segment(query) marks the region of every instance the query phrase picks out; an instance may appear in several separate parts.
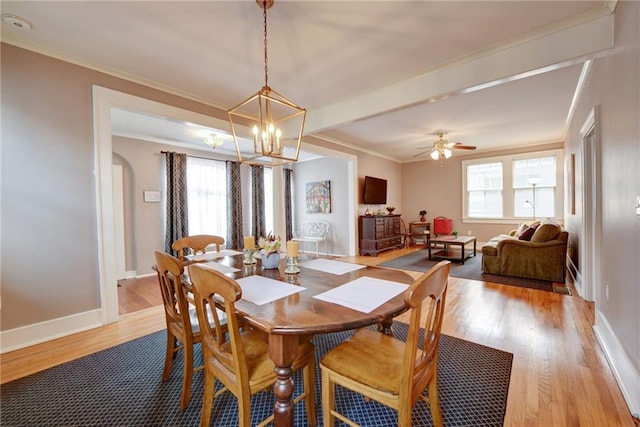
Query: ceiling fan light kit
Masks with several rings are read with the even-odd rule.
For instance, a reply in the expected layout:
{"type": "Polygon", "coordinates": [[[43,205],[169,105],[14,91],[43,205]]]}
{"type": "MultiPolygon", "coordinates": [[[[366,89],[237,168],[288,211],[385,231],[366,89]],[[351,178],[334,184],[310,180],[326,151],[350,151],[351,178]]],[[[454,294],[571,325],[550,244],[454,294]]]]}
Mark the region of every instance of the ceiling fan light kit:
{"type": "Polygon", "coordinates": [[[268,86],[267,16],[267,9],[274,5],[274,0],[255,0],[263,10],[264,40],[264,86],[257,92],[236,106],[227,111],[237,154],[238,160],[243,163],[270,166],[276,166],[294,162],[298,160],[306,115],[306,109],[295,104],[268,86]],[[248,125],[252,129],[253,147],[253,156],[243,158],[237,136],[236,125],[248,125]]]}
{"type": "MultiPolygon", "coordinates": [[[[474,150],[477,148],[475,146],[463,145],[458,142],[450,142],[444,139],[444,133],[437,133],[438,139],[429,150],[419,153],[413,157],[417,157],[429,152],[432,159],[441,162],[441,166],[443,165],[443,161],[450,158],[453,153],[453,149],[474,150]]],[[[421,149],[427,147],[422,147],[421,149]]]]}

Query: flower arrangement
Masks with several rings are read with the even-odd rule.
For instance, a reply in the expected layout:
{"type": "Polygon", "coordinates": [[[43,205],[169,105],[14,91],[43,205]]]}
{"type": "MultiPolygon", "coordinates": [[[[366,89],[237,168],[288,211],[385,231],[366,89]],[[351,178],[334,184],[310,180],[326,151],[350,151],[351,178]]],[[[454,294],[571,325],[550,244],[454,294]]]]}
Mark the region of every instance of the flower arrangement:
{"type": "Polygon", "coordinates": [[[260,237],[258,241],[258,245],[265,254],[273,253],[278,251],[281,246],[281,240],[280,236],[276,236],[270,232],[266,237],[260,237]]]}
{"type": "Polygon", "coordinates": [[[422,222],[426,222],[426,220],[425,216],[427,213],[427,211],[425,210],[420,210],[419,213],[420,217],[420,221],[422,222]]]}

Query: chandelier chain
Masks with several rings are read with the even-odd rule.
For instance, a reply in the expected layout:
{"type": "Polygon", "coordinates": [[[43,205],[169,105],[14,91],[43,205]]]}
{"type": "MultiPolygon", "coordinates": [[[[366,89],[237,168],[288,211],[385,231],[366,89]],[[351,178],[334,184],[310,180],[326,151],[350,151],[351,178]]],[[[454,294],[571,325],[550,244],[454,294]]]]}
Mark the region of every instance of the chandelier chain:
{"type": "Polygon", "coordinates": [[[264,33],[264,61],[265,83],[265,87],[268,87],[268,58],[267,35],[267,1],[263,0],[263,11],[264,33]]]}

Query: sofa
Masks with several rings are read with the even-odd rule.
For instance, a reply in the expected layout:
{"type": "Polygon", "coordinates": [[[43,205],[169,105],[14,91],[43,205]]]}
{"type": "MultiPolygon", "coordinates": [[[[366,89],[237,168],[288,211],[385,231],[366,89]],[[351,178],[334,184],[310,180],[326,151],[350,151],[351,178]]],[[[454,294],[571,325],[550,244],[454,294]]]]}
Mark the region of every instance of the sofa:
{"type": "Polygon", "coordinates": [[[483,273],[513,276],[564,283],[566,270],[565,261],[568,238],[568,232],[563,230],[561,226],[551,221],[534,222],[522,224],[518,229],[512,231],[508,234],[504,234],[494,237],[482,247],[482,269],[483,273]]]}

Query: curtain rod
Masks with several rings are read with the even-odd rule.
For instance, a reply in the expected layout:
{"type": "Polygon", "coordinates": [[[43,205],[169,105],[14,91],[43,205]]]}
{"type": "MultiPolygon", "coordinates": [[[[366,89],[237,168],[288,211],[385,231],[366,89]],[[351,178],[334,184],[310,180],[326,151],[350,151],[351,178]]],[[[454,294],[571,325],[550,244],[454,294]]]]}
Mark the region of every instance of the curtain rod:
{"type": "MultiPolygon", "coordinates": [[[[191,154],[182,153],[189,157],[193,157],[194,158],[210,160],[217,161],[232,161],[230,160],[224,160],[209,158],[199,156],[189,155],[191,154]]],[[[162,154],[172,153],[169,151],[163,151],[165,150],[161,151],[161,155],[162,154]]]]}

